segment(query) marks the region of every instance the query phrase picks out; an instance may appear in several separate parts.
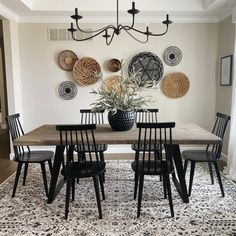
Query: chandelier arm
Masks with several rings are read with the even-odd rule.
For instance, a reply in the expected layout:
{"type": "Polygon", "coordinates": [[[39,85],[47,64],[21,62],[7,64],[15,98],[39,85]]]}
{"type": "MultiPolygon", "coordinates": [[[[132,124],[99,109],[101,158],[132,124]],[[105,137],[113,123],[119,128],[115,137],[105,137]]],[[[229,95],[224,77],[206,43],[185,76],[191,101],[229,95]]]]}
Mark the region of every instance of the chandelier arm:
{"type": "Polygon", "coordinates": [[[108,25],[99,29],[93,30],[89,31],[91,30],[86,31],[88,30],[84,30],[79,27],[78,21],[76,21],[76,26],[78,30],[84,33],[94,33],[102,31],[108,29],[113,29],[114,31],[115,27],[112,25],[108,25]]]}
{"type": "Polygon", "coordinates": [[[134,26],[135,16],[133,13],[132,22],[131,26],[127,26],[127,25],[124,26],[120,24],[118,28],[118,29],[120,32],[122,28],[123,29],[129,30],[133,29],[134,26]]]}
{"type": "MultiPolygon", "coordinates": [[[[158,34],[154,34],[150,32],[148,32],[148,35],[153,36],[161,36],[165,35],[168,31],[168,26],[167,24],[166,29],[163,33],[158,34]]],[[[141,31],[134,28],[130,29],[133,30],[136,32],[141,33],[147,35],[147,32],[145,31],[141,31]]]]}
{"type": "Polygon", "coordinates": [[[78,41],[85,41],[93,38],[99,35],[105,31],[106,29],[103,30],[89,37],[83,39],[79,39],[75,38],[74,33],[75,32],[71,32],[71,33],[73,40],[78,41]]]}
{"type": "Polygon", "coordinates": [[[135,27],[134,26],[135,20],[135,14],[133,14],[132,17],[132,23],[130,27],[131,28],[135,27]]]}
{"type": "Polygon", "coordinates": [[[162,33],[158,34],[154,34],[150,32],[149,35],[154,36],[161,36],[165,35],[168,31],[168,25],[166,25],[166,30],[162,33]]]}
{"type": "Polygon", "coordinates": [[[111,37],[109,42],[107,37],[106,40],[106,45],[108,45],[108,47],[111,43],[113,39],[115,34],[115,30],[114,29],[111,37]]]}
{"type": "Polygon", "coordinates": [[[147,43],[149,38],[149,35],[147,34],[146,33],[147,37],[145,41],[142,41],[133,36],[127,29],[123,27],[123,28],[127,34],[129,34],[132,38],[141,43],[147,43]]]}

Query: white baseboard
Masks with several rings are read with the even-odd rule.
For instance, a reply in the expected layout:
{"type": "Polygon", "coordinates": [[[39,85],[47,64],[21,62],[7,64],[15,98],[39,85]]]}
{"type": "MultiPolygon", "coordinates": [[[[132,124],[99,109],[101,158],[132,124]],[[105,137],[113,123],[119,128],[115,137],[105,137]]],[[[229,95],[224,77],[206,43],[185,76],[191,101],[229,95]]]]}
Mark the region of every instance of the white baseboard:
{"type": "Polygon", "coordinates": [[[222,160],[227,163],[228,157],[226,154],[222,153],[221,152],[222,158],[222,160]]]}
{"type": "Polygon", "coordinates": [[[10,157],[9,155],[10,159],[10,160],[14,160],[14,155],[15,157],[14,153],[10,153],[10,157]]]}
{"type": "Polygon", "coordinates": [[[133,153],[135,152],[131,149],[131,145],[108,145],[108,151],[107,149],[106,153],[133,153]]]}

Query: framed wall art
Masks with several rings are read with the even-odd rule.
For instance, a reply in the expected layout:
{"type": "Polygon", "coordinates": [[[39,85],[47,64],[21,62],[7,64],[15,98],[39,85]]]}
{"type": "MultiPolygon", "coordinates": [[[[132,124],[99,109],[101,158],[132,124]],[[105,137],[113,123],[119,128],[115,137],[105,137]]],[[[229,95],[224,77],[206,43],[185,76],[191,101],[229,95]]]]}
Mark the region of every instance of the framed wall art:
{"type": "Polygon", "coordinates": [[[220,85],[223,86],[229,86],[231,85],[232,75],[232,66],[233,56],[231,55],[223,57],[221,59],[221,64],[220,73],[221,77],[220,78],[220,85]]]}

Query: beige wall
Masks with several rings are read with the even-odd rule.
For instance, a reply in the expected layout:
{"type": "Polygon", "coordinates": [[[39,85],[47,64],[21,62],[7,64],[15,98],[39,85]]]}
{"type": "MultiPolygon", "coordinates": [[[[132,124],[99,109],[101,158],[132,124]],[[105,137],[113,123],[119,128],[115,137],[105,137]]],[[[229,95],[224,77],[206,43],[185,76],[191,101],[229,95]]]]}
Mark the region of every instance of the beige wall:
{"type": "MultiPolygon", "coordinates": [[[[231,108],[232,90],[232,86],[220,86],[220,69],[221,57],[223,57],[229,55],[233,55],[234,51],[235,39],[235,24],[232,23],[232,21],[231,17],[229,17],[221,22],[220,21],[219,28],[219,44],[217,73],[216,92],[216,111],[224,113],[230,115],[231,113],[231,108]]],[[[229,130],[229,126],[228,128],[225,137],[223,148],[223,153],[228,154],[228,150],[229,130]]]]}
{"type": "Polygon", "coordinates": [[[22,99],[21,95],[22,91],[21,80],[21,68],[19,50],[19,38],[18,23],[17,23],[13,21],[3,20],[4,47],[5,57],[6,76],[8,105],[8,110],[9,114],[12,114],[18,112],[22,115],[21,116],[23,117],[22,106],[22,99]]]}
{"type": "MultiPolygon", "coordinates": [[[[22,84],[22,99],[24,118],[24,124],[27,131],[43,123],[74,123],[79,122],[79,108],[87,108],[96,98],[90,94],[91,89],[99,87],[99,83],[92,86],[78,86],[78,96],[74,99],[69,101],[65,101],[58,97],[56,93],[57,84],[65,80],[73,80],[72,73],[64,71],[58,66],[57,57],[59,52],[66,49],[72,50],[77,54],[79,58],[86,56],[94,57],[100,64],[104,73],[104,77],[111,75],[106,69],[106,61],[112,58],[126,58],[127,65],[133,56],[140,52],[147,51],[155,53],[162,59],[163,51],[169,46],[173,45],[178,47],[182,50],[183,58],[180,64],[174,67],[169,67],[164,62],[165,74],[177,71],[183,72],[189,77],[190,83],[190,89],[187,95],[182,98],[176,99],[167,98],[160,89],[148,89],[146,93],[151,94],[156,101],[154,104],[150,104],[150,107],[158,107],[160,110],[160,120],[176,121],[178,123],[196,123],[210,130],[213,124],[215,113],[216,71],[218,44],[218,24],[172,24],[167,35],[151,39],[148,44],[141,44],[134,41],[124,33],[115,39],[110,46],[106,46],[103,38],[99,37],[90,42],[48,42],[47,31],[48,27],[68,27],[68,25],[36,24],[19,24],[19,25],[19,40],[22,84]]],[[[161,26],[158,24],[150,25],[152,32],[159,31],[161,26]]],[[[96,24],[88,27],[96,28],[96,24]]]]}

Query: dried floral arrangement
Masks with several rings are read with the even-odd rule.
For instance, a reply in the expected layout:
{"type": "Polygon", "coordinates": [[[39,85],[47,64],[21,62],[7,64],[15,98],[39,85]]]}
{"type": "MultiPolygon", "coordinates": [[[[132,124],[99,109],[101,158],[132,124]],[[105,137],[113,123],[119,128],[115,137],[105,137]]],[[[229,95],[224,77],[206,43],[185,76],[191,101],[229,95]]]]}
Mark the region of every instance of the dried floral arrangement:
{"type": "Polygon", "coordinates": [[[93,110],[96,111],[102,110],[106,110],[110,112],[115,113],[119,110],[123,111],[128,110],[135,110],[140,109],[147,106],[150,101],[151,103],[151,98],[148,96],[143,97],[142,92],[145,88],[152,87],[152,81],[148,81],[140,86],[141,81],[139,72],[130,75],[125,76],[124,69],[124,65],[122,61],[120,71],[120,75],[113,79],[111,83],[103,79],[102,74],[97,74],[102,82],[102,86],[97,90],[92,90],[91,94],[97,95],[98,97],[97,101],[91,104],[93,110]]]}

